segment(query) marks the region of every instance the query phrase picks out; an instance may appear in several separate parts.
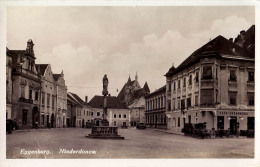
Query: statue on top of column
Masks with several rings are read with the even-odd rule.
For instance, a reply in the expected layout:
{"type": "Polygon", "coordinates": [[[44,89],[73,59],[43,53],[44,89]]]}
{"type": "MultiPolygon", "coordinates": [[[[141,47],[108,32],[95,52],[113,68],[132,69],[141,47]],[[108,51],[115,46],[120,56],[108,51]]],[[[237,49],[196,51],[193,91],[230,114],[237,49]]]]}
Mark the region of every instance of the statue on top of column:
{"type": "Polygon", "coordinates": [[[106,73],[103,78],[103,89],[102,94],[105,96],[109,95],[108,94],[108,83],[109,83],[106,73]]]}

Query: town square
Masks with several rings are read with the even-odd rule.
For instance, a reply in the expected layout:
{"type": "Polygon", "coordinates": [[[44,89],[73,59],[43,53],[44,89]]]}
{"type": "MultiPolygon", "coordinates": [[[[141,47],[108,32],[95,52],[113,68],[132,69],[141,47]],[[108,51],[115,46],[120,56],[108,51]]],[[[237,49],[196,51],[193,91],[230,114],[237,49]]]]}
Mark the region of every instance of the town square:
{"type": "MultiPolygon", "coordinates": [[[[2,47],[5,66],[4,85],[4,121],[6,131],[3,144],[6,149],[4,153],[7,161],[35,159],[40,160],[50,159],[54,160],[69,159],[74,160],[129,159],[166,159],[183,161],[193,159],[211,159],[232,161],[249,160],[252,166],[258,164],[257,119],[256,104],[256,49],[255,44],[257,29],[254,6],[83,6],[9,6],[5,7],[6,23],[6,45],[2,47]]],[[[218,165],[213,163],[206,165],[218,165]]]]}

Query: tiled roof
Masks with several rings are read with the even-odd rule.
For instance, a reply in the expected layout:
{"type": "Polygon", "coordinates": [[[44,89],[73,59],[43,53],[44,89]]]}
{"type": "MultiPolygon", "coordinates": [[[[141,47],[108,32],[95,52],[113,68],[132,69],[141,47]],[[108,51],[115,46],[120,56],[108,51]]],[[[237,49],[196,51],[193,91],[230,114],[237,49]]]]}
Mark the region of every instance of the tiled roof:
{"type": "Polygon", "coordinates": [[[175,69],[175,67],[171,67],[167,73],[164,75],[167,77],[172,75],[182,70],[192,64],[196,63],[199,59],[203,57],[214,56],[222,56],[239,57],[250,58],[250,56],[248,52],[244,49],[238,46],[232,42],[228,40],[222,36],[219,36],[214,39],[210,41],[206,44],[194,52],[185,60],[175,69]]]}
{"type": "Polygon", "coordinates": [[[166,92],[166,85],[164,85],[164,86],[147,95],[144,97],[147,98],[157,94],[162,92],[166,92]]]}
{"type": "Polygon", "coordinates": [[[39,74],[43,76],[45,72],[45,71],[47,68],[49,64],[35,64],[36,69],[38,73],[39,74]]]}
{"type": "MultiPolygon", "coordinates": [[[[124,105],[124,104],[120,102],[118,98],[114,96],[107,96],[107,108],[114,109],[127,109],[129,108],[124,105]]],[[[95,108],[103,108],[104,106],[104,96],[97,96],[97,95],[93,97],[88,104],[92,107],[95,108]]]]}
{"type": "Polygon", "coordinates": [[[75,103],[79,105],[85,106],[89,106],[89,104],[84,102],[77,94],[69,92],[68,94],[68,98],[69,98],[75,103]]]}

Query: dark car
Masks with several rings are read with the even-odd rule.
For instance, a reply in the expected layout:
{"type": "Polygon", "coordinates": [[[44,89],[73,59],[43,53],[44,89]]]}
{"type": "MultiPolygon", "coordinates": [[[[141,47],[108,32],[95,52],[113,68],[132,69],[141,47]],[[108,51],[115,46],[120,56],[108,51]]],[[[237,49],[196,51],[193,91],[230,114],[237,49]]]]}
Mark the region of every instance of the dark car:
{"type": "Polygon", "coordinates": [[[136,128],[139,129],[146,129],[146,127],[145,123],[137,123],[136,128]]]}
{"type": "Polygon", "coordinates": [[[12,133],[14,126],[14,121],[10,119],[7,119],[6,122],[6,133],[7,131],[10,135],[12,133]]]}

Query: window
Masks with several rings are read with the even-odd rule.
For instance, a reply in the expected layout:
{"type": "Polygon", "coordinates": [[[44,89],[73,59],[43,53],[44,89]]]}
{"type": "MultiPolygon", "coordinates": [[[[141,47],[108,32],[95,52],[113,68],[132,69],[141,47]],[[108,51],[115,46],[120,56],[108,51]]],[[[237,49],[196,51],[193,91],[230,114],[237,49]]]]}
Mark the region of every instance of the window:
{"type": "Polygon", "coordinates": [[[230,105],[236,105],[236,103],[237,93],[233,92],[229,92],[230,105]]]}
{"type": "Polygon", "coordinates": [[[47,106],[51,105],[50,104],[50,94],[47,94],[47,106]]]}
{"type": "Polygon", "coordinates": [[[184,77],[183,80],[183,87],[186,87],[186,77],[184,77]]]}
{"type": "Polygon", "coordinates": [[[171,90],[171,83],[168,83],[168,92],[172,91],[171,90]]]}
{"type": "Polygon", "coordinates": [[[178,127],[180,127],[180,117],[178,117],[178,127]]]}
{"type": "Polygon", "coordinates": [[[116,114],[114,114],[114,118],[116,118],[116,114]]]}
{"type": "Polygon", "coordinates": [[[160,108],[160,98],[158,98],[158,108],[160,108]]]}
{"type": "Polygon", "coordinates": [[[121,118],[121,114],[119,114],[119,118],[121,118]]]}
{"type": "Polygon", "coordinates": [[[126,114],[124,114],[124,118],[126,118],[126,114]]]}
{"type": "Polygon", "coordinates": [[[180,109],[180,100],[178,100],[178,109],[180,109]]]}
{"type": "Polygon", "coordinates": [[[248,72],[248,81],[254,82],[254,72],[248,72]]]}
{"type": "Polygon", "coordinates": [[[185,109],[185,99],[184,99],[182,100],[181,101],[181,109],[185,109]]]}
{"type": "Polygon", "coordinates": [[[248,105],[250,106],[254,106],[254,95],[255,94],[251,93],[249,94],[248,95],[248,105]]]}
{"type": "Polygon", "coordinates": [[[171,110],[171,101],[167,101],[168,107],[168,108],[166,109],[171,110]]]}
{"type": "Polygon", "coordinates": [[[189,85],[192,85],[192,75],[189,75],[189,80],[188,81],[189,85]]]}
{"type": "Polygon", "coordinates": [[[33,90],[29,89],[29,99],[32,100],[32,91],[33,90]]]}
{"type": "Polygon", "coordinates": [[[45,93],[42,93],[42,105],[45,105],[45,93]]]}
{"type": "Polygon", "coordinates": [[[85,110],[84,111],[84,115],[86,115],[85,110]]]}
{"type": "Polygon", "coordinates": [[[178,80],[178,90],[180,87],[180,80],[178,80]]]}
{"type": "Polygon", "coordinates": [[[114,126],[116,126],[116,121],[114,121],[114,126]]]}
{"type": "Polygon", "coordinates": [[[188,115],[188,123],[191,123],[191,115],[188,115]]]}
{"type": "Polygon", "coordinates": [[[175,100],[173,100],[173,110],[175,110],[175,100]]]}
{"type": "Polygon", "coordinates": [[[23,111],[22,123],[23,125],[27,125],[27,120],[28,110],[23,109],[22,111],[23,111]]]}
{"type": "Polygon", "coordinates": [[[197,71],[195,74],[195,78],[194,79],[196,83],[199,81],[199,73],[197,71]]]}
{"type": "Polygon", "coordinates": [[[210,90],[212,89],[208,90],[203,90],[201,91],[201,95],[200,104],[203,105],[213,105],[214,103],[214,93],[213,95],[214,90],[210,90]]]}
{"type": "Polygon", "coordinates": [[[189,98],[187,98],[187,107],[191,107],[191,97],[189,98]]]}
{"type": "Polygon", "coordinates": [[[91,116],[95,115],[93,114],[95,113],[91,112],[91,116]]]}
{"type": "Polygon", "coordinates": [[[176,90],[176,82],[173,82],[173,90],[176,90]]]}
{"type": "Polygon", "coordinates": [[[198,95],[196,95],[195,98],[195,106],[198,106],[198,95]]]}
{"type": "Polygon", "coordinates": [[[216,74],[215,78],[218,79],[218,68],[216,66],[216,72],[215,70],[216,74]]]}
{"type": "Polygon", "coordinates": [[[217,129],[224,129],[224,116],[217,116],[217,129]]]}
{"type": "Polygon", "coordinates": [[[36,90],[35,95],[35,100],[38,100],[38,92],[36,90]]]}
{"type": "Polygon", "coordinates": [[[230,70],[230,80],[232,81],[236,81],[237,80],[236,71],[237,70],[230,70]]]}
{"type": "Polygon", "coordinates": [[[161,97],[161,107],[163,107],[163,97],[161,97]]]}
{"type": "Polygon", "coordinates": [[[56,97],[52,96],[52,107],[54,107],[54,104],[55,98],[56,97]]]}
{"type": "Polygon", "coordinates": [[[212,79],[212,67],[210,66],[204,66],[203,69],[203,74],[202,78],[205,79],[212,79]]]}
{"type": "Polygon", "coordinates": [[[97,116],[100,116],[100,112],[97,112],[97,116]]]}

